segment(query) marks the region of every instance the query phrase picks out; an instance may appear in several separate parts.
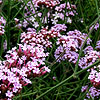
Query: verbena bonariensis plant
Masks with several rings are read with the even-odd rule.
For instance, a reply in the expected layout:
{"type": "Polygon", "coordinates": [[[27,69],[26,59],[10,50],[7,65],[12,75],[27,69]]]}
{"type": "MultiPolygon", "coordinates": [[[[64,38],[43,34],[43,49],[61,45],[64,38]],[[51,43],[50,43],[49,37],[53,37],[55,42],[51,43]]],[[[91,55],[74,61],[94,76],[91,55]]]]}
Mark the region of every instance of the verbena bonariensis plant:
{"type": "MultiPolygon", "coordinates": [[[[61,35],[59,39],[58,37],[57,44],[58,45],[60,45],[56,50],[54,55],[56,59],[57,59],[62,52],[64,52],[64,55],[57,60],[60,62],[60,60],[66,60],[64,59],[71,61],[69,62],[73,62],[75,65],[78,59],[79,54],[78,53],[80,52],[78,52],[82,46],[87,36],[87,34],[83,33],[79,32],[81,31],[75,30],[74,31],[70,31],[65,34],[67,35],[61,35]]],[[[91,40],[90,37],[87,41],[87,44],[90,44],[91,40]]]]}
{"type": "MultiPolygon", "coordinates": [[[[3,100],[10,100],[15,96],[21,92],[23,86],[25,86],[29,84],[31,84],[30,78],[33,77],[35,77],[43,75],[47,72],[50,72],[50,69],[47,67],[46,67],[44,62],[46,57],[49,56],[47,55],[49,54],[44,52],[44,47],[43,49],[41,44],[41,46],[37,45],[36,46],[36,42],[34,45],[25,43],[21,43],[23,44],[18,44],[18,50],[17,47],[13,47],[11,50],[7,51],[7,52],[6,56],[5,54],[6,60],[2,61],[0,61],[0,99],[3,100]]],[[[4,26],[6,22],[3,18],[2,16],[0,22],[2,26],[1,25],[1,29],[3,30],[4,33],[4,26]]],[[[31,31],[33,30],[27,29],[31,31]]],[[[1,35],[4,34],[3,32],[1,35]]]]}
{"type": "MultiPolygon", "coordinates": [[[[76,6],[69,3],[70,2],[63,3],[62,0],[34,0],[27,2],[27,6],[22,0],[19,0],[23,2],[22,3],[26,5],[24,9],[25,10],[24,14],[25,18],[23,21],[18,20],[20,19],[15,18],[16,26],[18,26],[21,30],[21,27],[27,30],[21,34],[21,44],[18,44],[18,50],[17,47],[13,47],[11,50],[7,51],[7,52],[6,56],[5,54],[6,60],[2,61],[0,61],[0,99],[3,100],[10,100],[15,96],[21,92],[23,86],[25,86],[29,84],[31,84],[30,78],[38,77],[39,76],[43,75],[47,72],[50,72],[50,70],[45,64],[45,60],[46,58],[49,54],[46,49],[52,47],[52,43],[50,40],[53,38],[57,38],[57,45],[59,45],[57,49],[56,50],[54,55],[58,62],[60,62],[63,60],[67,60],[72,63],[76,64],[79,56],[79,52],[81,49],[88,35],[77,30],[67,32],[64,36],[63,34],[59,32],[65,31],[66,33],[66,28],[67,28],[66,24],[68,23],[72,23],[72,16],[75,16],[76,12],[76,6]],[[59,24],[61,20],[63,24],[59,24]],[[60,55],[61,53],[65,53],[61,56],[60,55]],[[36,31],[36,28],[40,28],[38,29],[36,31]],[[33,28],[29,28],[29,26],[31,27],[33,28]]],[[[97,42],[97,45],[95,51],[92,46],[88,46],[89,45],[90,45],[91,40],[89,37],[87,40],[87,46],[83,51],[85,55],[79,59],[79,64],[80,68],[84,69],[91,65],[100,58],[100,51],[99,53],[100,47],[100,41],[97,42]]],[[[92,84],[93,86],[89,89],[89,93],[86,94],[87,98],[85,99],[98,97],[100,95],[100,91],[98,88],[100,85],[100,75],[99,77],[100,71],[100,65],[97,65],[88,70],[89,74],[88,78],[92,84]]],[[[1,35],[5,33],[4,32],[5,20],[1,16],[0,23],[0,31],[1,35]]],[[[90,31],[93,27],[96,31],[99,26],[98,22],[95,26],[93,25],[90,29],[90,31]]],[[[88,87],[87,85],[82,87],[82,92],[83,92],[87,91],[88,87]]]]}
{"type": "Polygon", "coordinates": [[[7,60],[6,60],[2,62],[1,60],[1,66],[0,64],[1,71],[0,69],[1,73],[1,81],[0,79],[1,83],[0,88],[1,93],[1,97],[0,98],[5,99],[9,98],[10,99],[14,96],[18,94],[19,92],[20,90],[21,92],[22,87],[28,85],[30,82],[31,84],[30,77],[34,77],[43,75],[47,72],[50,72],[50,68],[49,70],[47,66],[46,68],[44,61],[45,61],[45,57],[49,56],[48,55],[48,53],[44,53],[44,49],[42,47],[29,45],[25,44],[19,44],[19,49],[15,49],[17,48],[15,47],[8,51],[6,55],[5,56],[7,60]]]}

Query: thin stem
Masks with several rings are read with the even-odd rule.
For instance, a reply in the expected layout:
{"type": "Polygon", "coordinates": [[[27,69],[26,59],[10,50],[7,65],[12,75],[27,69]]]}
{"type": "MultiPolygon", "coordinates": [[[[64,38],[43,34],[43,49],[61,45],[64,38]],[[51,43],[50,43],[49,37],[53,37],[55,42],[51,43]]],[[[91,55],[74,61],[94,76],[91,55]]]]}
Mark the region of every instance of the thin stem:
{"type": "Polygon", "coordinates": [[[0,56],[0,60],[3,61],[5,60],[0,56]]]}
{"type": "Polygon", "coordinates": [[[10,24],[9,21],[10,23],[10,18],[11,6],[10,8],[11,4],[11,0],[8,0],[8,12],[7,25],[7,48],[9,51],[10,47],[10,24]]]}
{"type": "Polygon", "coordinates": [[[97,13],[99,17],[99,11],[98,4],[97,0],[95,0],[97,12],[97,13]]]}
{"type": "Polygon", "coordinates": [[[70,100],[74,94],[79,88],[79,84],[76,89],[75,87],[75,90],[73,92],[67,100],[70,100]]]}

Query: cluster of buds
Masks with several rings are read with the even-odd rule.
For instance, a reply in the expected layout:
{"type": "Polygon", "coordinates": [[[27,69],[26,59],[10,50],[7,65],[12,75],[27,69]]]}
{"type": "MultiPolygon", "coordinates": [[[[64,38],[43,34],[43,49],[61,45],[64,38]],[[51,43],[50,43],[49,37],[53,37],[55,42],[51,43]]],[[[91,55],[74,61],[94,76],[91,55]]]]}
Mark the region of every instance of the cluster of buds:
{"type": "Polygon", "coordinates": [[[0,17],[0,35],[3,35],[5,31],[4,28],[5,28],[6,20],[2,17],[0,17]]]}
{"type": "MultiPolygon", "coordinates": [[[[87,36],[87,34],[83,33],[79,32],[81,31],[75,30],[74,31],[70,31],[66,34],[68,35],[61,35],[59,39],[58,37],[57,45],[61,45],[56,49],[55,54],[55,55],[56,60],[63,51],[64,53],[63,57],[62,57],[57,61],[60,61],[60,59],[63,60],[67,59],[69,61],[74,63],[75,64],[78,58],[78,54],[79,56],[78,52],[83,44],[87,36]]],[[[90,38],[87,40],[87,44],[90,44],[91,41],[90,38]]]]}
{"type": "Polygon", "coordinates": [[[52,47],[52,42],[48,41],[52,38],[61,36],[60,35],[60,33],[55,31],[52,27],[52,29],[48,31],[48,28],[44,28],[42,29],[37,33],[36,34],[36,30],[32,28],[28,28],[27,31],[27,33],[23,32],[21,35],[21,43],[29,44],[33,46],[37,46],[35,45],[40,46],[42,46],[44,48],[48,47],[52,47]]]}
{"type": "Polygon", "coordinates": [[[60,2],[59,0],[32,0],[32,1],[35,6],[36,7],[43,6],[43,5],[48,8],[52,8],[61,3],[60,2]]]}

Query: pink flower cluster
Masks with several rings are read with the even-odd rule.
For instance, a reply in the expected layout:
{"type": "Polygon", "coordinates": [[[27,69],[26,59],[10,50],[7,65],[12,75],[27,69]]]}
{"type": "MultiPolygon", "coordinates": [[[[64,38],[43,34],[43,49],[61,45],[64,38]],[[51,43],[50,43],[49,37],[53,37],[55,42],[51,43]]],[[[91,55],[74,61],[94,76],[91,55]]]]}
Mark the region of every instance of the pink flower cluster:
{"type": "MultiPolygon", "coordinates": [[[[49,54],[46,49],[52,47],[52,41],[51,43],[50,39],[55,38],[55,40],[57,39],[56,45],[57,43],[58,47],[55,52],[54,55],[58,62],[62,61],[63,60],[67,60],[72,63],[76,64],[79,55],[79,51],[81,48],[85,40],[88,35],[77,30],[67,32],[67,33],[63,35],[59,32],[65,31],[65,33],[67,28],[66,24],[70,23],[72,23],[72,17],[76,15],[77,14],[76,10],[76,6],[68,2],[62,4],[62,0],[30,0],[32,1],[28,1],[28,2],[24,9],[24,18],[22,21],[16,18],[15,19],[16,27],[19,27],[21,30],[21,27],[27,30],[26,32],[21,33],[21,44],[18,44],[18,50],[17,47],[13,47],[11,50],[7,51],[7,53],[5,56],[6,60],[4,61],[0,61],[0,100],[10,100],[15,96],[21,92],[23,86],[25,86],[29,84],[31,84],[31,82],[30,78],[38,77],[45,74],[45,73],[50,72],[50,70],[45,64],[45,60],[46,58],[49,54]],[[60,22],[65,23],[65,24],[59,24],[60,22]],[[33,28],[28,28],[31,27],[33,28]]],[[[93,86],[89,89],[89,93],[86,94],[87,98],[91,98],[90,97],[94,98],[99,96],[100,94],[100,90],[96,88],[100,87],[100,65],[97,65],[87,71],[91,74],[89,74],[88,78],[93,86]]],[[[100,52],[95,50],[94,50],[92,46],[88,46],[83,50],[84,54],[79,60],[79,67],[83,69],[91,65],[100,58],[100,52]]],[[[5,19],[2,17],[0,17],[0,35],[4,34],[5,30],[4,31],[4,27],[6,23],[5,19]]],[[[83,86],[81,91],[83,92],[87,91],[88,86],[83,86]]],[[[97,44],[96,49],[100,51],[100,41],[98,41],[97,44]]],[[[94,27],[95,31],[96,30],[100,27],[98,22],[94,27]]],[[[87,40],[87,44],[85,45],[90,45],[91,39],[89,38],[87,40]]],[[[22,2],[22,8],[24,3],[23,0],[18,0],[22,2]]],[[[91,30],[93,26],[89,29],[91,30]]]]}
{"type": "Polygon", "coordinates": [[[22,87],[27,85],[30,84],[31,84],[30,77],[35,77],[43,75],[47,72],[50,72],[50,69],[47,67],[46,67],[44,62],[46,57],[48,56],[48,53],[45,53],[43,48],[42,47],[34,46],[26,44],[18,44],[19,46],[18,50],[16,47],[15,47],[8,51],[6,55],[5,54],[6,59],[5,61],[1,61],[0,64],[1,68],[0,66],[0,95],[2,95],[2,97],[0,97],[0,98],[9,100],[13,98],[12,97],[16,95],[21,91],[22,87]]]}
{"type": "Polygon", "coordinates": [[[27,33],[23,32],[21,35],[21,43],[23,43],[28,44],[33,46],[37,46],[41,47],[42,46],[44,48],[48,47],[52,47],[52,42],[48,41],[52,38],[61,36],[60,35],[60,33],[56,31],[55,31],[52,27],[49,31],[48,28],[44,28],[42,29],[37,33],[35,29],[31,28],[28,28],[27,31],[27,33]]]}
{"type": "Polygon", "coordinates": [[[43,5],[48,8],[52,8],[61,3],[60,2],[59,0],[32,0],[32,1],[35,6],[36,7],[43,6],[43,5]]]}
{"type": "MultiPolygon", "coordinates": [[[[23,87],[29,84],[31,84],[31,82],[30,78],[38,77],[45,74],[45,73],[50,72],[50,70],[45,64],[45,59],[49,54],[46,50],[47,47],[52,47],[52,43],[50,40],[50,39],[55,38],[60,38],[61,36],[60,32],[65,31],[66,31],[67,26],[64,24],[57,24],[53,26],[52,25],[48,28],[49,27],[44,28],[40,27],[43,28],[38,32],[34,29],[39,27],[39,23],[37,20],[38,17],[42,23],[43,24],[48,24],[53,21],[50,21],[56,16],[52,15],[54,14],[53,10],[52,10],[54,6],[55,6],[61,3],[60,2],[59,0],[32,0],[27,3],[28,7],[26,5],[25,8],[25,15],[26,19],[23,20],[25,21],[20,21],[19,19],[15,18],[15,22],[17,27],[21,28],[21,26],[22,26],[28,29],[26,30],[28,31],[21,33],[21,44],[18,44],[18,49],[17,47],[13,47],[11,50],[7,51],[7,53],[5,56],[6,60],[4,61],[0,61],[0,83],[0,99],[5,100],[10,100],[15,96],[18,94],[19,94],[23,87]],[[39,8],[41,8],[41,6],[43,10],[46,6],[49,9],[46,16],[43,18],[42,19],[43,13],[44,12],[40,12],[39,8]],[[27,28],[30,24],[31,22],[32,27],[34,26],[34,28],[29,28],[27,28]],[[31,15],[33,16],[29,17],[26,16],[31,15]],[[33,1],[34,6],[34,8],[32,4],[32,3],[33,1]],[[28,9],[29,6],[30,9],[28,9]],[[35,14],[33,15],[31,14],[35,14]],[[51,19],[49,20],[47,19],[51,19]]],[[[4,19],[1,16],[0,23],[2,31],[4,28],[3,26],[6,24],[4,19]]],[[[63,10],[64,12],[64,9],[63,10]]]]}
{"type": "MultiPolygon", "coordinates": [[[[11,100],[11,98],[17,94],[19,94],[21,90],[23,85],[25,85],[29,83],[31,83],[30,80],[27,79],[27,78],[20,76],[22,75],[18,74],[22,72],[18,69],[16,67],[15,69],[13,68],[9,69],[6,65],[7,61],[2,61],[4,62],[0,62],[0,100],[2,97],[2,100],[11,100]],[[18,71],[20,72],[17,72],[18,71]]],[[[21,71],[24,72],[24,71],[25,70],[21,71]]]]}
{"type": "Polygon", "coordinates": [[[33,28],[28,28],[26,34],[24,31],[21,35],[21,44],[18,44],[18,50],[17,47],[13,47],[11,50],[7,51],[7,54],[5,55],[6,59],[5,61],[1,61],[0,64],[1,67],[0,72],[0,91],[0,99],[5,100],[10,100],[15,96],[21,92],[23,86],[25,86],[29,84],[31,84],[30,78],[38,77],[45,74],[45,73],[50,72],[50,70],[45,64],[45,59],[48,55],[49,54],[46,50],[47,47],[52,47],[52,42],[48,41],[52,38],[61,36],[59,31],[61,31],[64,29],[57,31],[55,31],[54,28],[51,28],[49,31],[48,28],[44,28],[42,29],[37,33],[35,29],[33,28]]]}
{"type": "MultiPolygon", "coordinates": [[[[60,38],[57,39],[57,45],[61,45],[56,49],[55,54],[56,55],[54,55],[56,59],[57,59],[62,52],[64,52],[64,55],[57,60],[59,61],[67,59],[69,61],[74,63],[75,64],[78,58],[78,54],[79,56],[78,51],[79,51],[87,36],[87,34],[83,33],[79,32],[81,31],[75,30],[73,31],[66,32],[68,33],[65,35],[61,35],[60,38]]],[[[90,44],[91,40],[89,38],[87,41],[87,44],[90,44]]]]}
{"type": "Polygon", "coordinates": [[[25,44],[18,44],[19,46],[18,50],[16,47],[15,47],[8,51],[7,52],[6,56],[5,54],[6,59],[5,61],[1,61],[0,64],[1,68],[0,66],[0,95],[2,95],[2,97],[0,97],[0,98],[9,100],[14,96],[18,94],[21,90],[23,86],[25,86],[29,84],[31,84],[30,77],[35,77],[43,75],[47,72],[50,72],[50,69],[47,67],[46,67],[44,62],[46,57],[48,56],[48,53],[45,53],[43,48],[40,46],[41,47],[34,45],[36,46],[34,46],[27,44],[23,43],[25,44]]]}
{"type": "Polygon", "coordinates": [[[94,87],[99,88],[100,84],[100,65],[97,65],[99,66],[95,66],[92,70],[91,68],[90,74],[88,78],[90,80],[94,87]],[[97,70],[98,68],[98,72],[97,70]]]}
{"type": "Polygon", "coordinates": [[[2,17],[0,17],[0,35],[3,35],[5,31],[4,28],[5,28],[6,20],[2,17]]]}

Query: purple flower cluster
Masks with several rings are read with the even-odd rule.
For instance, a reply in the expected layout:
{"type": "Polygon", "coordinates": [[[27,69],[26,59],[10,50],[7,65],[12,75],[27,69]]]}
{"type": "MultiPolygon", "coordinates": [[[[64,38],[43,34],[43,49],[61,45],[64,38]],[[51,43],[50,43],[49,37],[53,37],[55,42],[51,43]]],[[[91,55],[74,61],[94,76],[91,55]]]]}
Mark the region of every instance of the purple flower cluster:
{"type": "MultiPolygon", "coordinates": [[[[87,34],[83,33],[79,32],[81,31],[75,30],[73,31],[66,32],[68,33],[65,35],[61,35],[57,40],[57,45],[61,45],[56,49],[55,54],[56,55],[54,55],[56,59],[57,59],[62,52],[64,52],[64,55],[57,60],[60,62],[62,60],[68,59],[67,60],[74,63],[75,64],[78,58],[78,54],[79,56],[78,51],[79,51],[87,36],[87,34]]],[[[91,40],[89,38],[87,41],[87,44],[90,44],[91,40]]]]}
{"type": "MultiPolygon", "coordinates": [[[[87,100],[91,98],[94,99],[99,97],[100,95],[100,88],[99,90],[100,86],[100,65],[97,65],[93,67],[92,68],[87,70],[89,73],[89,74],[88,78],[93,86],[88,90],[88,85],[84,86],[83,86],[81,91],[84,92],[86,91],[87,92],[86,97],[87,98],[83,100],[87,100]]],[[[94,50],[92,46],[90,46],[86,47],[84,50],[83,49],[85,56],[80,58],[79,62],[79,66],[83,69],[91,65],[99,59],[100,59],[100,52],[95,50],[94,50]]],[[[97,44],[96,49],[99,50],[99,41],[97,41],[97,44]]]]}
{"type": "Polygon", "coordinates": [[[0,35],[3,35],[5,31],[4,28],[5,28],[6,20],[2,17],[0,17],[0,35]]]}
{"type": "Polygon", "coordinates": [[[81,91],[81,92],[85,92],[88,88],[88,85],[84,86],[82,86],[81,91]]]}
{"type": "Polygon", "coordinates": [[[86,52],[85,57],[81,57],[79,61],[79,64],[80,68],[84,69],[85,68],[91,65],[95,62],[96,62],[99,57],[100,53],[94,50],[89,49],[91,50],[87,51],[87,54],[86,52]]]}
{"type": "Polygon", "coordinates": [[[94,26],[94,28],[96,31],[99,27],[99,23],[95,23],[97,24],[91,26],[89,30],[91,30],[94,26]]]}
{"type": "MultiPolygon", "coordinates": [[[[70,31],[63,35],[60,32],[64,31],[65,33],[67,28],[66,24],[71,24],[72,22],[72,17],[76,15],[77,15],[76,8],[76,6],[68,2],[62,4],[62,0],[32,0],[27,2],[27,4],[24,8],[24,18],[22,21],[17,18],[15,18],[16,27],[21,28],[19,29],[24,28],[25,32],[21,33],[21,44],[18,44],[18,48],[14,46],[11,50],[7,51],[7,53],[5,56],[6,60],[4,61],[0,61],[0,100],[10,100],[15,96],[20,93],[23,87],[29,84],[31,84],[31,82],[30,78],[38,77],[43,75],[48,72],[50,72],[50,70],[45,64],[45,60],[46,58],[49,54],[46,49],[52,47],[52,43],[49,39],[55,38],[55,40],[58,39],[56,43],[58,46],[54,54],[54,55],[58,62],[62,61],[63,60],[67,60],[72,63],[76,64],[79,54],[79,50],[80,50],[88,35],[86,33],[82,33],[78,30],[70,31]],[[59,24],[60,22],[61,21],[65,24],[59,24]]],[[[88,78],[93,86],[89,89],[89,93],[85,94],[87,98],[94,98],[99,96],[100,94],[100,89],[96,89],[100,87],[100,65],[97,65],[87,71],[91,74],[89,74],[88,78]]],[[[100,52],[94,50],[92,46],[87,46],[83,51],[85,56],[80,58],[79,61],[79,67],[83,69],[93,64],[99,57],[100,59],[100,52]]],[[[0,35],[4,34],[5,30],[4,31],[4,27],[6,23],[5,19],[2,17],[0,17],[0,35]]],[[[95,26],[93,25],[90,29],[90,30],[94,27],[95,31],[99,28],[99,24],[98,22],[95,26]]],[[[84,92],[88,90],[88,86],[87,85],[82,87],[81,91],[84,92]]],[[[100,51],[100,41],[98,41],[97,44],[96,49],[100,51]]],[[[89,38],[88,37],[86,45],[90,45],[91,39],[89,38]]],[[[24,4],[23,0],[18,0],[22,2],[21,8],[22,6],[22,9],[24,4]]],[[[54,78],[53,76],[53,80],[56,80],[55,76],[54,78]]],[[[6,41],[5,43],[5,50],[6,48],[6,41]]]]}
{"type": "Polygon", "coordinates": [[[53,14],[53,19],[51,19],[54,24],[56,24],[57,23],[59,19],[64,20],[64,18],[67,22],[68,23],[72,23],[72,21],[71,16],[75,16],[76,13],[77,15],[76,10],[76,6],[71,4],[68,2],[67,3],[61,4],[60,5],[55,7],[55,14],[53,14]]]}
{"type": "MultiPolygon", "coordinates": [[[[48,28],[48,26],[46,28],[42,28],[39,32],[36,32],[35,28],[36,28],[39,26],[39,22],[37,20],[38,17],[43,24],[48,23],[49,25],[50,20],[52,20],[51,21],[53,25],[52,19],[56,19],[55,13],[52,8],[61,3],[60,2],[59,0],[32,0],[32,3],[30,0],[27,4],[27,6],[25,6],[25,11],[24,15],[28,18],[24,19],[24,21],[20,21],[19,19],[15,18],[16,27],[17,25],[20,29],[23,26],[28,31],[21,33],[21,44],[18,44],[18,49],[17,47],[13,47],[11,50],[7,51],[7,53],[5,56],[6,60],[2,61],[0,61],[0,84],[0,99],[5,100],[10,100],[15,96],[20,93],[23,87],[29,84],[31,84],[31,82],[30,78],[38,77],[45,74],[45,73],[50,72],[50,70],[45,64],[45,59],[49,54],[46,50],[47,47],[52,47],[52,43],[50,40],[50,39],[55,38],[60,38],[61,36],[60,32],[65,31],[66,31],[67,26],[64,24],[57,24],[48,28]],[[49,9],[46,16],[43,18],[42,19],[43,13],[44,12],[39,12],[41,11],[37,9],[41,8],[43,9],[46,7],[49,9]],[[29,24],[30,24],[35,27],[34,28],[27,28],[29,24]],[[31,17],[27,17],[29,15],[31,15],[31,17]],[[34,5],[34,7],[32,6],[34,5]],[[30,23],[28,23],[29,21],[30,23]],[[33,5],[32,4],[33,2],[33,5]],[[29,8],[31,9],[28,9],[29,8]]],[[[5,26],[6,22],[1,16],[0,23],[0,31],[3,31],[2,34],[4,34],[4,24],[5,26]]],[[[65,13],[64,10],[65,8],[62,8],[63,5],[67,6],[64,4],[58,7],[63,9],[60,11],[55,8],[55,12],[59,12],[59,18],[63,19],[60,17],[65,14],[61,14],[62,12],[65,13]]],[[[65,9],[69,9],[70,11],[67,13],[70,13],[69,17],[71,15],[71,9],[75,9],[77,8],[73,5],[69,6],[71,5],[68,3],[67,4],[68,7],[65,9]]],[[[74,51],[73,53],[71,52],[72,55],[74,55],[74,51]]],[[[6,42],[5,45],[4,47],[6,47],[6,42]]],[[[75,13],[75,12],[76,11],[72,12],[75,13]]],[[[74,16],[73,14],[72,16],[74,16]]]]}
{"type": "Polygon", "coordinates": [[[84,92],[86,91],[87,92],[86,97],[84,100],[95,99],[93,98],[98,98],[100,94],[100,89],[96,89],[93,85],[91,88],[90,87],[88,91],[88,85],[84,86],[83,86],[81,91],[84,92]]]}
{"type": "Polygon", "coordinates": [[[65,24],[57,24],[53,26],[52,25],[51,30],[53,30],[57,32],[66,31],[67,27],[65,24]]]}
{"type": "Polygon", "coordinates": [[[99,41],[97,41],[95,49],[96,48],[99,52],[100,50],[100,39],[99,41]]]}

